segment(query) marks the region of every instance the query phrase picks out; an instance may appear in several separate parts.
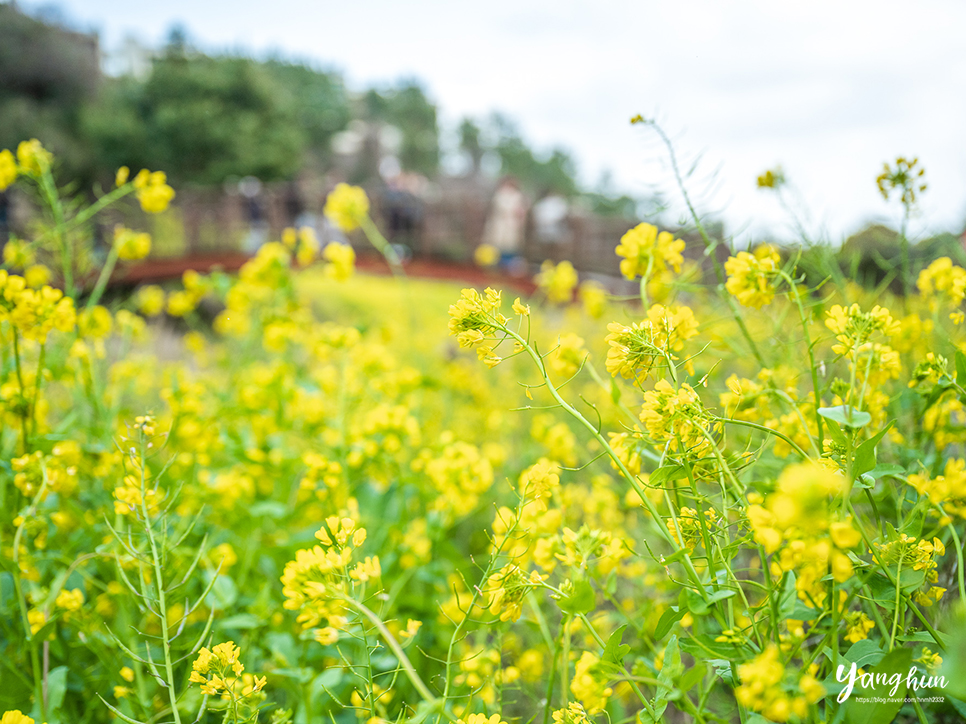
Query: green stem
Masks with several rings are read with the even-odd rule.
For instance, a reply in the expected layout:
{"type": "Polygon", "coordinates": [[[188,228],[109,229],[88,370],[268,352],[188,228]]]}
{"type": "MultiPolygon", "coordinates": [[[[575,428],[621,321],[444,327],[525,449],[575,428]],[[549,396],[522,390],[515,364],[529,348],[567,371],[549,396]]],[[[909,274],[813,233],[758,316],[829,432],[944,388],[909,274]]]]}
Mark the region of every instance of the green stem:
{"type": "MultiPolygon", "coordinates": [[[[403,670],[424,701],[429,703],[438,701],[438,697],[433,695],[416,671],[405,652],[379,617],[363,604],[348,597],[342,597],[344,602],[353,607],[369,620],[378,630],[397,659],[403,670]]],[[[457,722],[456,718],[443,707],[441,711],[442,715],[452,722],[457,722]]]]}
{"type": "Polygon", "coordinates": [[[561,622],[561,631],[562,651],[560,672],[561,680],[561,703],[562,708],[566,709],[569,701],[569,673],[571,636],[570,631],[570,625],[572,618],[569,614],[564,616],[561,622]]]}
{"type": "MultiPolygon", "coordinates": [[[[21,365],[21,359],[19,343],[19,334],[15,326],[11,325],[13,338],[13,343],[16,374],[20,390],[21,399],[26,403],[26,396],[21,365]]],[[[29,449],[28,444],[29,440],[27,422],[27,416],[22,409],[19,415],[21,422],[23,453],[27,454],[29,449]]]]}
{"type": "Polygon", "coordinates": [[[812,381],[815,413],[815,420],[817,428],[818,446],[819,451],[823,450],[823,418],[818,414],[818,410],[821,406],[821,399],[817,368],[814,357],[814,347],[809,330],[807,317],[797,286],[787,273],[781,271],[781,275],[789,285],[798,311],[807,347],[812,381]]]}
{"type": "Polygon", "coordinates": [[[145,468],[144,440],[142,431],[141,436],[140,467],[141,497],[141,507],[144,518],[146,531],[151,551],[158,596],[158,615],[160,620],[162,645],[164,656],[167,689],[174,719],[176,724],[181,724],[175,685],[173,666],[171,655],[164,585],[161,561],[156,543],[146,500],[147,492],[144,472],[145,468]]]}
{"type": "Polygon", "coordinates": [[[117,245],[112,245],[93,290],[85,305],[85,311],[94,307],[100,299],[105,289],[116,266],[119,256],[119,251],[117,245]]]}
{"type": "Polygon", "coordinates": [[[889,650],[891,651],[894,647],[898,624],[900,610],[901,596],[901,578],[902,560],[900,556],[898,563],[896,585],[895,606],[894,619],[890,639],[889,650]]]}
{"type": "Polygon", "coordinates": [[[48,482],[46,470],[41,461],[42,479],[41,486],[28,508],[23,515],[23,519],[18,527],[13,539],[12,564],[12,573],[16,595],[25,631],[25,636],[30,648],[31,666],[34,680],[35,698],[40,708],[41,720],[47,720],[47,702],[43,675],[36,640],[31,629],[27,604],[23,589],[20,573],[20,541],[28,519],[35,515],[37,507],[42,500],[46,492],[48,482]]]}
{"type": "Polygon", "coordinates": [[[564,399],[550,379],[543,360],[524,338],[501,323],[497,323],[498,328],[518,342],[531,358],[541,375],[548,390],[560,406],[590,432],[606,452],[625,478],[629,482],[656,523],[659,534],[675,551],[684,553],[682,559],[688,576],[706,602],[708,594],[687,553],[670,534],[666,527],[659,525],[662,518],[652,502],[647,496],[637,480],[598,429],[577,410],[564,399]]]}
{"type": "Polygon", "coordinates": [[[37,418],[36,411],[39,399],[41,385],[45,363],[46,340],[41,343],[35,380],[34,393],[32,402],[30,406],[30,436],[35,438],[37,426],[37,418]]]}
{"type": "Polygon", "coordinates": [[[383,256],[389,265],[393,274],[398,277],[406,277],[401,261],[394,248],[382,234],[370,217],[367,215],[360,221],[360,226],[370,242],[383,256]]]}
{"type": "Polygon", "coordinates": [[[661,127],[654,120],[648,120],[644,122],[654,129],[668,150],[670,160],[675,179],[692,219],[703,241],[707,255],[711,258],[717,279],[719,291],[725,299],[740,330],[757,362],[764,368],[768,366],[760,352],[730,294],[724,289],[725,279],[724,270],[715,252],[718,242],[711,239],[698,215],[689,195],[677,162],[675,150],[672,143],[661,127]]]}

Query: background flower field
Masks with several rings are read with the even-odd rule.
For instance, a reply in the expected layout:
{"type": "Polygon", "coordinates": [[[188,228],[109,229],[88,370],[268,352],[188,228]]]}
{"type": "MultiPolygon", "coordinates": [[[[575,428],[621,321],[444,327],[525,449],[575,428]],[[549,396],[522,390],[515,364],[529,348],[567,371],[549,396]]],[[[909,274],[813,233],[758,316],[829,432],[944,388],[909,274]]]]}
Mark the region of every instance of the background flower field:
{"type": "MultiPolygon", "coordinates": [[[[835,267],[800,269],[801,249],[732,250],[722,265],[698,215],[692,220],[710,254],[709,273],[683,257],[685,243],[669,232],[643,223],[613,242],[625,277],[640,285],[634,298],[618,298],[565,263],[543,265],[535,296],[409,279],[371,218],[364,191],[342,184],[329,198],[326,214],[346,232],[365,235],[388,258],[394,278],[354,275],[352,247],[318,244],[311,232],[293,229],[259,249],[237,275],[187,273],[176,289],[144,286],[122,295],[107,285],[116,267],[149,253],[151,237],[121,224],[103,267],[92,262],[90,220],[107,210],[163,213],[175,194],[162,172],[119,170],[114,186],[91,205],[67,196],[54,159],[37,141],[0,154],[0,185],[18,184],[33,195],[39,213],[29,238],[8,242],[0,284],[2,434],[0,438],[0,706],[5,724],[30,722],[361,721],[559,722],[959,721],[966,712],[963,535],[966,516],[966,356],[961,350],[966,271],[945,257],[914,270],[906,252],[892,278],[875,290],[854,285],[835,267]],[[837,702],[853,664],[856,691],[837,702]]],[[[879,185],[908,214],[923,189],[914,161],[885,167],[879,185]]]]}

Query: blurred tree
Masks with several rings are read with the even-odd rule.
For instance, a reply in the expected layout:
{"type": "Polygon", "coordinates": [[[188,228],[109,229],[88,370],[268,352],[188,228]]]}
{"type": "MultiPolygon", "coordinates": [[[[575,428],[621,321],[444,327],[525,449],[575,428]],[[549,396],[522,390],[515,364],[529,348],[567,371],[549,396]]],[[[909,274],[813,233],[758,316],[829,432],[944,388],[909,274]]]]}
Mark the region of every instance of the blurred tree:
{"type": "Polygon", "coordinates": [[[463,118],[458,129],[459,143],[459,149],[470,157],[472,173],[475,175],[479,174],[483,157],[486,151],[482,139],[482,132],[480,128],[472,119],[468,118],[463,118]]]}
{"type": "Polygon", "coordinates": [[[347,93],[341,77],[336,74],[317,70],[305,64],[290,62],[276,58],[263,63],[263,67],[274,80],[287,91],[292,98],[296,99],[295,110],[298,122],[305,134],[308,147],[319,164],[326,165],[331,157],[331,140],[336,133],[346,128],[351,116],[347,93]]]}
{"type": "Polygon", "coordinates": [[[68,167],[68,175],[83,182],[89,174],[93,156],[80,137],[80,117],[83,104],[91,100],[100,82],[97,36],[73,32],[50,22],[44,22],[22,13],[13,4],[0,4],[0,148],[13,148],[22,140],[37,137],[57,154],[60,163],[68,167]]]}
{"type": "Polygon", "coordinates": [[[229,177],[252,175],[267,181],[289,177],[300,168],[308,134],[300,125],[293,94],[264,66],[249,59],[237,57],[210,57],[189,51],[182,43],[171,43],[162,57],[155,60],[150,76],[142,83],[126,78],[110,85],[97,106],[88,114],[86,127],[109,167],[124,165],[166,169],[175,181],[202,184],[219,184],[229,177]]]}
{"type": "MultiPolygon", "coordinates": [[[[896,276],[900,267],[900,236],[898,231],[881,224],[871,224],[846,239],[836,254],[839,266],[851,278],[868,287],[873,287],[890,278],[893,291],[901,293],[901,284],[896,276]]],[[[943,232],[920,240],[910,248],[912,267],[912,283],[914,287],[917,272],[937,257],[950,256],[956,264],[964,264],[966,257],[961,242],[955,235],[943,232]]]]}
{"type": "Polygon", "coordinates": [[[380,91],[374,88],[367,91],[362,98],[362,113],[370,124],[384,123],[398,128],[401,133],[401,141],[398,155],[400,164],[404,170],[417,172],[432,178],[438,173],[440,157],[439,132],[436,107],[427,97],[421,86],[416,81],[408,80],[397,86],[380,91]]]}
{"type": "Polygon", "coordinates": [[[532,192],[546,189],[570,197],[576,195],[578,190],[574,177],[575,165],[568,153],[560,149],[554,149],[548,158],[542,160],[537,158],[531,149],[518,137],[503,137],[494,149],[501,158],[503,173],[518,178],[524,188],[532,192]]]}

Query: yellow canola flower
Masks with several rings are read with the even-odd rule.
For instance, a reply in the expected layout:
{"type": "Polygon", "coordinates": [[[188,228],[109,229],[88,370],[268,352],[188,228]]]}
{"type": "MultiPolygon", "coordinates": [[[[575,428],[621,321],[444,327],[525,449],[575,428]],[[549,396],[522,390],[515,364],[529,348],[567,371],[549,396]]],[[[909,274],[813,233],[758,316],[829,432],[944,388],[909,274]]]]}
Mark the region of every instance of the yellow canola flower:
{"type": "Polygon", "coordinates": [[[751,661],[738,666],[738,672],[741,683],[735,690],[735,697],[741,705],[754,711],[762,713],[766,718],[776,722],[784,722],[793,717],[802,718],[807,715],[809,704],[819,701],[826,693],[824,687],[814,678],[812,668],[800,678],[792,694],[787,691],[783,685],[786,674],[785,665],[781,662],[779,648],[773,644],[751,661]]]}
{"type": "Polygon", "coordinates": [[[574,695],[586,708],[588,714],[595,714],[603,710],[607,703],[608,698],[613,694],[613,689],[604,685],[599,676],[595,676],[595,668],[600,661],[599,656],[587,651],[583,651],[575,666],[575,674],[570,685],[570,690],[574,695]]]}
{"type": "Polygon", "coordinates": [[[919,163],[918,158],[907,159],[901,156],[896,158],[894,166],[884,163],[883,170],[876,179],[877,185],[881,195],[888,200],[893,191],[899,190],[901,203],[908,207],[914,205],[917,199],[917,194],[927,190],[927,185],[924,180],[925,170],[919,163]]]}
{"type": "Polygon", "coordinates": [[[500,258],[500,252],[495,246],[487,244],[481,244],[474,250],[474,262],[481,267],[491,267],[497,264],[500,258]]]}
{"type": "Polygon", "coordinates": [[[763,174],[757,177],[757,186],[760,188],[769,188],[773,189],[781,187],[785,182],[785,178],[782,169],[780,168],[766,170],[763,174]]]}
{"type": "Polygon", "coordinates": [[[46,286],[38,290],[25,288],[25,280],[21,277],[7,276],[5,271],[0,270],[0,287],[5,298],[14,302],[14,306],[9,312],[9,320],[25,338],[40,342],[45,341],[49,332],[55,329],[64,332],[73,331],[76,320],[76,314],[72,297],[64,297],[62,290],[46,286]]]}
{"type": "Polygon", "coordinates": [[[51,280],[52,274],[49,268],[42,264],[33,264],[25,269],[24,274],[24,278],[27,286],[33,289],[38,289],[47,284],[51,280]]]}
{"type": "Polygon", "coordinates": [[[670,266],[676,272],[680,272],[683,261],[682,253],[685,247],[685,242],[667,231],[659,232],[656,226],[646,223],[641,223],[624,234],[615,250],[618,256],[623,257],[619,268],[626,279],[632,280],[639,276],[664,276],[670,266]]]}
{"type": "Polygon", "coordinates": [[[145,232],[137,232],[118,224],[114,230],[114,245],[117,250],[118,257],[123,260],[137,260],[145,258],[150,253],[152,244],[150,235],[145,232]]]}
{"type": "Polygon", "coordinates": [[[648,435],[660,448],[667,442],[669,450],[676,451],[683,445],[684,450],[696,455],[702,455],[711,444],[708,438],[720,427],[704,407],[696,391],[688,383],[682,383],[679,389],[675,390],[667,380],[662,379],[656,383],[654,389],[644,392],[644,400],[639,417],[644,424],[648,435]]]}
{"type": "Polygon", "coordinates": [[[698,335],[698,323],[691,309],[685,306],[666,307],[658,304],[650,306],[645,321],[628,325],[615,322],[608,325],[609,335],[605,338],[609,346],[606,362],[607,371],[614,376],[619,374],[626,378],[641,376],[646,377],[654,370],[666,368],[669,360],[677,359],[671,353],[683,350],[684,342],[698,335]]]}
{"type": "Polygon", "coordinates": [[[135,295],[135,302],[139,311],[146,316],[151,317],[158,316],[164,311],[166,298],[163,289],[156,285],[147,285],[139,289],[135,295]]]}
{"type": "Polygon", "coordinates": [[[345,232],[350,232],[359,227],[368,216],[370,208],[370,204],[364,188],[343,183],[339,183],[328,196],[323,210],[325,215],[340,229],[345,232]]]}
{"type": "Polygon", "coordinates": [[[555,265],[551,260],[545,260],[541,266],[541,270],[534,279],[539,288],[544,291],[549,301],[562,304],[570,302],[578,282],[578,275],[571,262],[565,260],[555,265]]]}
{"type": "Polygon", "coordinates": [[[501,293],[490,288],[486,289],[482,295],[475,289],[467,288],[462,290],[460,299],[449,307],[450,319],[448,323],[450,334],[456,337],[461,348],[470,348],[478,345],[484,341],[484,333],[492,330],[495,326],[494,319],[502,324],[507,321],[499,311],[501,304],[501,293]]]}
{"type": "Polygon", "coordinates": [[[487,717],[487,714],[481,714],[477,713],[468,715],[465,719],[458,719],[456,724],[506,724],[498,713],[487,717]]]}
{"type": "Polygon", "coordinates": [[[174,191],[166,182],[166,174],[161,171],[151,172],[143,168],[134,179],[135,194],[142,208],[145,212],[154,214],[164,212],[175,195],[174,191]]]}
{"type": "Polygon", "coordinates": [[[77,611],[81,608],[84,602],[84,595],[80,589],[74,589],[69,591],[65,589],[59,593],[55,601],[55,606],[69,612],[77,611]]]}
{"type": "Polygon", "coordinates": [[[888,338],[900,331],[901,325],[893,319],[888,309],[876,305],[870,312],[863,312],[857,303],[847,308],[836,304],[827,312],[826,327],[836,334],[837,344],[832,346],[832,351],[851,359],[856,351],[863,348],[877,332],[888,338]]]}
{"type": "Polygon", "coordinates": [[[779,269],[780,257],[774,247],[767,245],[761,245],[754,254],[743,251],[728,259],[725,264],[725,270],[728,276],[725,289],[742,305],[758,309],[768,304],[773,300],[775,293],[774,279],[779,269]]]}
{"type": "Polygon", "coordinates": [[[126,166],[122,166],[116,171],[115,182],[116,187],[123,186],[128,180],[130,172],[129,168],[126,166]]]}
{"type": "Polygon", "coordinates": [[[917,285],[923,298],[928,301],[931,309],[935,310],[939,308],[940,302],[949,307],[958,307],[966,296],[966,270],[961,267],[954,265],[949,257],[941,257],[933,262],[919,273],[917,285]]]}
{"type": "Polygon", "coordinates": [[[314,262],[317,256],[321,245],[313,229],[309,227],[304,227],[298,230],[298,248],[296,252],[296,259],[299,265],[304,267],[314,262]]]}
{"type": "Polygon", "coordinates": [[[341,281],[345,281],[353,275],[356,256],[353,248],[349,245],[336,242],[331,242],[325,248],[323,252],[323,258],[329,263],[325,268],[325,273],[332,278],[341,281]]]}
{"type": "Polygon", "coordinates": [[[4,713],[0,719],[0,724],[35,724],[34,719],[24,714],[19,710],[11,710],[4,713]]]}
{"type": "Polygon", "coordinates": [[[517,621],[522,613],[522,603],[528,592],[542,581],[541,575],[535,571],[528,574],[514,564],[508,564],[490,576],[487,582],[486,591],[489,597],[487,607],[490,613],[499,617],[500,621],[517,621]]]}
{"type": "Polygon", "coordinates": [[[22,269],[32,264],[35,260],[35,254],[31,244],[24,240],[12,238],[5,244],[3,251],[3,263],[9,267],[22,269]]]}
{"type": "Polygon", "coordinates": [[[579,296],[584,308],[588,315],[595,319],[601,318],[606,309],[607,305],[608,293],[606,288],[598,282],[591,280],[587,280],[580,285],[579,290],[579,296]]]}
{"type": "Polygon", "coordinates": [[[5,191],[8,187],[14,183],[18,175],[18,169],[13,155],[9,149],[4,149],[0,151],[0,192],[5,191]]]}
{"type": "Polygon", "coordinates": [[[45,149],[38,139],[32,139],[28,141],[23,141],[18,145],[17,152],[17,158],[20,172],[24,174],[36,177],[41,176],[45,170],[49,170],[53,158],[51,153],[45,149]]]}
{"type": "Polygon", "coordinates": [[[552,713],[554,724],[591,724],[592,722],[583,706],[577,702],[570,702],[566,708],[557,710],[552,713]]]}

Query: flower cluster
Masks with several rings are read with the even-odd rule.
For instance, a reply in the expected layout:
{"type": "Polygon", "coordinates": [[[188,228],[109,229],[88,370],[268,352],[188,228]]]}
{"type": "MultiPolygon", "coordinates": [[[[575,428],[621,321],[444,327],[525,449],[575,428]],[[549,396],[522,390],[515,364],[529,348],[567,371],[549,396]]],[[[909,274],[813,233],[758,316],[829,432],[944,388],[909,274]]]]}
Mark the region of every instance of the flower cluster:
{"type": "Polygon", "coordinates": [[[535,586],[540,584],[542,577],[536,572],[526,573],[514,564],[508,564],[488,578],[486,589],[488,597],[488,609],[491,614],[498,616],[501,621],[516,621],[521,615],[523,601],[527,593],[535,586]]]}
{"type": "Polygon", "coordinates": [[[909,475],[907,481],[919,494],[928,498],[931,503],[941,509],[946,513],[966,519],[966,460],[959,458],[952,458],[947,461],[942,475],[932,477],[927,473],[917,473],[909,475]]]}
{"type": "Polygon", "coordinates": [[[144,232],[136,232],[121,225],[116,225],[114,232],[114,245],[121,260],[138,260],[147,256],[151,250],[151,238],[149,234],[144,232]]]}
{"type": "Polygon", "coordinates": [[[565,260],[557,264],[548,260],[543,262],[541,270],[534,279],[538,286],[546,295],[549,301],[562,304],[570,302],[578,282],[578,275],[571,262],[565,260]]]}
{"type": "Polygon", "coordinates": [[[798,596],[818,610],[824,603],[828,591],[823,579],[830,573],[836,581],[843,582],[852,577],[853,565],[847,552],[860,544],[862,538],[849,519],[834,516],[832,501],[846,490],[846,481],[842,475],[818,463],[808,462],[787,467],[780,476],[776,490],[763,500],[755,493],[746,512],[756,540],[768,554],[779,552],[779,556],[772,563],[776,576],[783,571],[795,571],[798,596]]]}
{"type": "Polygon", "coordinates": [[[25,338],[42,343],[53,329],[63,332],[69,332],[74,329],[76,322],[76,314],[73,299],[65,296],[61,290],[46,285],[38,290],[27,288],[26,280],[22,277],[8,274],[5,270],[0,270],[0,321],[9,321],[25,338]]]}
{"type": "Polygon", "coordinates": [[[772,644],[750,662],[739,665],[738,674],[741,683],[735,690],[735,695],[740,705],[761,713],[768,719],[775,722],[784,722],[794,717],[800,719],[807,716],[809,705],[818,702],[825,694],[825,689],[815,677],[816,665],[795,680],[788,681],[790,672],[782,662],[779,648],[772,644]]]}
{"type": "Polygon", "coordinates": [[[928,301],[931,308],[936,309],[940,307],[954,308],[958,307],[966,296],[966,269],[953,264],[949,257],[942,257],[935,260],[919,273],[917,285],[924,299],[928,301]]]}
{"type": "Polygon", "coordinates": [[[360,187],[339,182],[328,196],[324,208],[324,214],[340,229],[345,232],[350,232],[360,227],[368,217],[370,206],[368,198],[364,190],[360,187]]]}
{"type": "Polygon", "coordinates": [[[617,255],[621,257],[620,270],[626,279],[632,280],[640,276],[661,279],[668,274],[669,268],[677,272],[681,271],[685,242],[667,231],[659,232],[656,226],[646,223],[642,223],[624,233],[616,250],[617,255]]]}
{"type": "Polygon", "coordinates": [[[888,199],[893,191],[899,191],[901,203],[909,208],[917,201],[917,194],[926,190],[927,185],[923,179],[926,170],[918,164],[918,158],[907,159],[903,157],[897,157],[894,166],[884,163],[882,172],[876,179],[877,186],[883,198],[888,199]]]}
{"type": "Polygon", "coordinates": [[[609,334],[605,340],[609,345],[606,363],[607,370],[612,376],[620,375],[626,378],[647,378],[651,373],[665,368],[678,359],[672,354],[684,348],[684,342],[698,335],[698,323],[691,309],[685,306],[667,307],[658,304],[649,307],[646,320],[628,325],[615,322],[608,325],[609,334]]]}
{"type": "Polygon", "coordinates": [[[893,319],[888,309],[875,305],[870,312],[863,312],[857,303],[847,308],[840,305],[833,305],[827,314],[825,324],[836,336],[837,344],[832,347],[833,351],[850,359],[858,352],[863,351],[868,343],[878,335],[887,338],[899,331],[899,324],[893,319]]]}
{"type": "Polygon", "coordinates": [[[155,214],[165,211],[175,195],[174,191],[166,182],[167,178],[165,173],[161,171],[151,172],[143,168],[134,178],[133,183],[135,195],[144,211],[148,213],[155,214]]]}
{"type": "Polygon", "coordinates": [[[208,696],[219,696],[225,700],[238,700],[251,698],[261,692],[267,682],[267,678],[243,674],[244,668],[239,659],[241,651],[231,640],[214,646],[211,650],[203,646],[198,652],[198,656],[192,664],[192,671],[189,681],[200,684],[201,691],[208,696]]]}
{"type": "Polygon", "coordinates": [[[365,542],[367,535],[366,529],[358,526],[352,517],[329,516],[315,535],[321,544],[309,549],[297,550],[295,560],[287,563],[281,578],[286,609],[299,611],[298,620],[306,630],[325,624],[323,630],[331,629],[338,630],[345,625],[345,600],[353,582],[363,583],[381,577],[381,566],[378,557],[368,557],[351,567],[353,552],[365,542]]]}
{"type": "Polygon", "coordinates": [[[720,427],[703,405],[696,391],[687,383],[682,383],[676,390],[667,380],[658,380],[653,389],[644,393],[644,399],[639,417],[648,435],[660,449],[666,446],[673,451],[683,451],[698,458],[709,451],[712,444],[711,435],[720,427]]]}
{"type": "Polygon", "coordinates": [[[726,289],[741,305],[757,309],[771,303],[775,294],[775,279],[780,268],[781,259],[776,249],[769,245],[761,245],[752,253],[743,251],[729,258],[724,265],[727,274],[726,289]]]}

